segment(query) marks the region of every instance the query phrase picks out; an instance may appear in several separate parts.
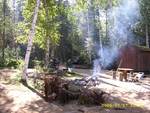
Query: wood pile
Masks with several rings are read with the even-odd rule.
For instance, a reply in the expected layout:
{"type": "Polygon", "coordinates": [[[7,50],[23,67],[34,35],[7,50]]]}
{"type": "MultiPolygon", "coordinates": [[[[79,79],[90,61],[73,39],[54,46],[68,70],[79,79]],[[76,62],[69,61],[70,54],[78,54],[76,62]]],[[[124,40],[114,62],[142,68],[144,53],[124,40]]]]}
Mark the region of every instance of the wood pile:
{"type": "MultiPolygon", "coordinates": [[[[105,101],[105,100],[108,96],[105,92],[99,89],[89,89],[88,87],[84,87],[85,85],[80,84],[76,84],[80,81],[76,80],[72,81],[66,81],[57,76],[46,76],[44,81],[45,83],[45,96],[47,101],[51,101],[58,100],[62,103],[68,103],[68,102],[73,100],[77,100],[79,104],[94,104],[99,105],[105,101]]],[[[87,80],[86,79],[88,78],[83,78],[80,82],[83,82],[85,80],[86,84],[90,82],[93,82],[89,85],[93,85],[97,84],[94,82],[98,81],[98,78],[92,78],[92,77],[87,80]]]]}

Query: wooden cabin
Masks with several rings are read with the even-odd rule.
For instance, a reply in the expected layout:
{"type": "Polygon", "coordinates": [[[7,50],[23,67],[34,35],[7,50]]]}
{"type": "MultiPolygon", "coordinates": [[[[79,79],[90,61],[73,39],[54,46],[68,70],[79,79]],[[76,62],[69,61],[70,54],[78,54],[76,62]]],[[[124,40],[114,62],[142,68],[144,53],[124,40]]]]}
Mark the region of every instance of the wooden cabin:
{"type": "Polygon", "coordinates": [[[122,47],[120,51],[119,59],[120,59],[118,63],[121,65],[118,67],[123,68],[131,68],[135,70],[135,71],[150,72],[150,48],[143,47],[132,45],[129,45],[122,47]]]}

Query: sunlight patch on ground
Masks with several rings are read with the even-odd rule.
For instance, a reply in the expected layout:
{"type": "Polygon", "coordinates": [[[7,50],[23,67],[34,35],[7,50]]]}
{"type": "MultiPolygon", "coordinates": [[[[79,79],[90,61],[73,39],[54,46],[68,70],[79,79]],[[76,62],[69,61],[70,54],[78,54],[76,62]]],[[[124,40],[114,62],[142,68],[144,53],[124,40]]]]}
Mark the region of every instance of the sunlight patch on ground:
{"type": "Polygon", "coordinates": [[[144,84],[140,83],[138,84],[131,82],[124,82],[117,80],[115,80],[111,79],[109,75],[103,74],[99,74],[101,75],[97,75],[101,77],[102,83],[96,87],[102,89],[105,91],[109,93],[113,96],[117,98],[119,98],[123,101],[134,105],[137,106],[148,109],[149,111],[150,109],[149,107],[150,103],[150,86],[144,87],[144,84]]]}
{"type": "Polygon", "coordinates": [[[38,96],[36,96],[38,95],[29,90],[25,87],[21,85],[20,86],[8,85],[7,84],[7,88],[6,92],[7,96],[12,98],[14,99],[12,104],[15,105],[10,109],[15,112],[16,111],[17,111],[22,107],[26,105],[27,103],[31,103],[34,99],[34,101],[37,100],[42,99],[38,96]]]}

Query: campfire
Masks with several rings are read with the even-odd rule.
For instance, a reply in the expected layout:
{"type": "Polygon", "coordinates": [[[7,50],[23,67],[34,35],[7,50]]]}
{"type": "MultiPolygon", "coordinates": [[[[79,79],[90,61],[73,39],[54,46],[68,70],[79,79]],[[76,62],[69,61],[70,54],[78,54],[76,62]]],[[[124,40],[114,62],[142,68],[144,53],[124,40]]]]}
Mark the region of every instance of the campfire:
{"type": "Polygon", "coordinates": [[[99,85],[100,85],[101,81],[99,76],[93,75],[95,76],[85,77],[81,79],[77,79],[71,82],[74,83],[76,85],[80,86],[84,86],[85,88],[88,87],[99,85]]]}

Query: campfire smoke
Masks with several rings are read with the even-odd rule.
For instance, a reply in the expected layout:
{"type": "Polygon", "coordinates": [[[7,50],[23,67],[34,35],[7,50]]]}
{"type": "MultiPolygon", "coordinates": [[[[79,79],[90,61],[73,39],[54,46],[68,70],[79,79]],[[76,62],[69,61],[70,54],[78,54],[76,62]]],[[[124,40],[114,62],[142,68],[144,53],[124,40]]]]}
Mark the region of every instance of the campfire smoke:
{"type": "MultiPolygon", "coordinates": [[[[108,15],[109,16],[104,18],[108,18],[108,25],[109,23],[108,30],[108,39],[110,40],[109,45],[105,46],[106,45],[101,45],[98,51],[97,51],[99,58],[94,60],[93,76],[94,75],[96,75],[96,73],[99,73],[101,68],[99,67],[101,67],[105,68],[110,66],[114,61],[118,55],[120,47],[125,45],[128,44],[132,44],[134,41],[134,35],[132,31],[132,28],[138,20],[140,16],[138,0],[121,0],[119,6],[117,7],[111,8],[107,10],[108,15]]],[[[101,42],[100,44],[102,44],[101,42]]]]}
{"type": "Polygon", "coordinates": [[[93,0],[87,0],[87,10],[82,10],[78,11],[73,14],[77,17],[78,23],[78,28],[82,32],[81,36],[83,37],[85,43],[85,47],[90,59],[92,59],[92,58],[95,53],[97,54],[93,61],[93,76],[96,75],[101,72],[101,70],[111,66],[114,61],[118,56],[119,50],[119,48],[127,44],[131,44],[135,42],[136,42],[134,38],[135,37],[132,31],[133,26],[137,23],[140,18],[140,16],[139,5],[138,0],[119,0],[119,1],[118,5],[113,7],[106,10],[100,7],[97,7],[96,11],[98,15],[95,15],[99,17],[96,20],[101,26],[94,25],[95,23],[93,15],[95,14],[92,4],[93,0]],[[99,37],[95,36],[95,26],[99,31],[99,37]],[[104,44],[103,40],[107,40],[108,38],[108,44],[104,44]],[[108,35],[105,37],[106,33],[108,35]],[[107,22],[106,24],[106,20],[107,18],[107,22]]]}

